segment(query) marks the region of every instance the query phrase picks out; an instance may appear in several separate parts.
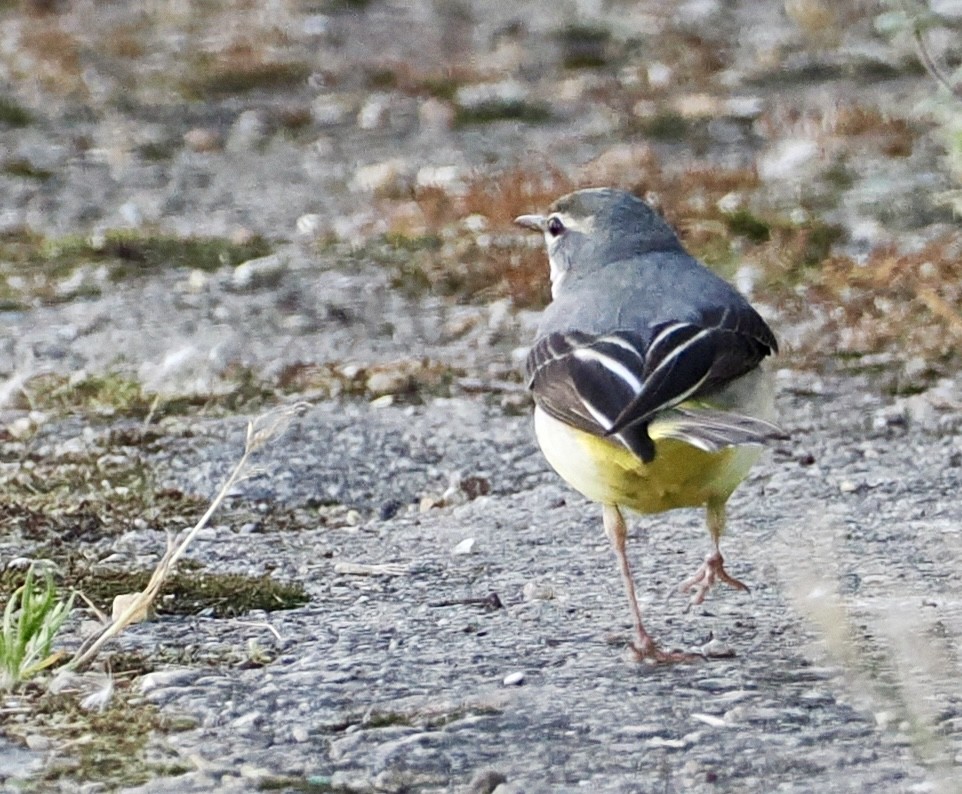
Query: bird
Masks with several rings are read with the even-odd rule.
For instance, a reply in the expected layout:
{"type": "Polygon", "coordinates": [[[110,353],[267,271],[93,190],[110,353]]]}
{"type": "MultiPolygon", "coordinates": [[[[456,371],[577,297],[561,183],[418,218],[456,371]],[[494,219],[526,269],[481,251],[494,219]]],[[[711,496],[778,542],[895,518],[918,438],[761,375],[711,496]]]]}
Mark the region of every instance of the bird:
{"type": "Polygon", "coordinates": [[[527,384],[534,398],[534,432],[545,459],[569,485],[602,508],[603,527],[616,556],[635,633],[629,647],[639,662],[666,663],[693,660],[695,655],[662,650],[645,628],[626,551],[625,509],[645,515],[681,508],[704,508],[712,547],[702,566],[680,586],[698,604],[718,581],[747,592],[747,586],[726,571],[719,542],[726,525],[726,502],[761,454],[764,445],[787,437],[775,421],[773,373],[766,360],[778,352],[776,337],[761,316],[733,286],[689,254],[668,222],[647,203],[626,190],[605,187],[581,189],[557,199],[545,214],[520,215],[514,223],[544,235],[550,273],[551,300],[543,312],[526,362],[527,384]]]}

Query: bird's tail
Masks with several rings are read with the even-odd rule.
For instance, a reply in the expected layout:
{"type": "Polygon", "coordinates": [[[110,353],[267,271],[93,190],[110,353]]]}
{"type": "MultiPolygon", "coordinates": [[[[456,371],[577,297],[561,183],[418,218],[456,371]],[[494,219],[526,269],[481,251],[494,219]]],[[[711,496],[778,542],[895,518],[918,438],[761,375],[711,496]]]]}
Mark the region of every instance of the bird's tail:
{"type": "Polygon", "coordinates": [[[661,415],[648,426],[648,434],[653,441],[670,438],[682,441],[707,452],[716,452],[727,447],[745,445],[763,445],[775,440],[785,440],[789,436],[779,427],[768,421],[744,415],[704,407],[690,408],[676,408],[661,415]]]}

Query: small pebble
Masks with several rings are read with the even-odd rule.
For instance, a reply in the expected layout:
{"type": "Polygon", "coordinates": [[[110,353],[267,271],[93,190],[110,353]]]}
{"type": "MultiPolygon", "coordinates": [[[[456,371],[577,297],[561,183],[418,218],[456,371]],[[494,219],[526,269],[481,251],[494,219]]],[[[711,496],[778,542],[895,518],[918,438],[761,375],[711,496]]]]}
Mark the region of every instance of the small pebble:
{"type": "Polygon", "coordinates": [[[231,152],[237,153],[256,149],[264,140],[268,132],[266,123],[260,111],[254,110],[246,110],[240,114],[231,127],[224,147],[231,152]]]}
{"type": "Polygon", "coordinates": [[[878,727],[884,730],[890,728],[897,716],[892,711],[881,711],[874,714],[875,720],[878,727]]]}
{"type": "Polygon", "coordinates": [[[38,734],[29,734],[24,737],[24,742],[29,749],[35,751],[45,751],[49,749],[51,745],[51,741],[48,737],[38,734]]]}
{"type": "Polygon", "coordinates": [[[304,743],[309,740],[309,731],[305,726],[297,725],[292,728],[291,735],[295,742],[304,743]]]}
{"type": "Polygon", "coordinates": [[[545,601],[554,599],[556,595],[554,589],[549,585],[545,585],[532,581],[525,584],[522,589],[522,595],[525,601],[545,601]]]}
{"type": "Polygon", "coordinates": [[[234,289],[242,290],[276,286],[286,271],[288,264],[286,258],[276,254],[246,261],[235,267],[231,279],[231,284],[234,289]]]}
{"type": "Polygon", "coordinates": [[[240,776],[245,779],[252,780],[260,780],[272,777],[273,773],[269,769],[248,763],[245,763],[240,765],[240,776]]]}
{"type": "Polygon", "coordinates": [[[717,638],[713,638],[701,647],[700,652],[705,656],[709,658],[731,658],[735,656],[734,650],[728,645],[717,638]]]}
{"type": "MultiPolygon", "coordinates": [[[[444,166],[421,166],[416,175],[416,185],[422,188],[429,187],[440,188],[450,192],[459,188],[464,178],[464,172],[460,166],[452,165],[444,166]]],[[[472,231],[480,231],[480,228],[472,228],[472,224],[482,223],[485,229],[488,224],[487,219],[476,213],[467,217],[463,222],[466,228],[472,231]],[[476,220],[480,218],[484,221],[476,220]]]]}
{"type": "Polygon", "coordinates": [[[183,138],[184,144],[188,149],[197,152],[208,152],[215,151],[220,148],[222,143],[220,135],[215,130],[203,128],[194,128],[185,133],[183,138]]]}
{"type": "Polygon", "coordinates": [[[263,715],[258,711],[252,711],[237,718],[230,723],[232,728],[236,730],[242,730],[257,723],[262,720],[263,715]]]}
{"type": "Polygon", "coordinates": [[[361,166],[356,170],[350,183],[350,189],[357,192],[374,193],[402,193],[410,179],[409,173],[410,167],[406,160],[399,158],[361,166]]]}
{"type": "Polygon", "coordinates": [[[148,673],[141,678],[138,685],[142,694],[157,688],[175,686],[182,686],[198,678],[202,671],[189,668],[175,668],[148,673]]]}
{"type": "Polygon", "coordinates": [[[210,281],[210,276],[202,270],[196,269],[192,269],[185,284],[189,292],[196,293],[200,292],[207,288],[210,281]]]}
{"type": "Polygon", "coordinates": [[[434,497],[428,496],[423,496],[419,502],[419,512],[424,513],[436,508],[443,506],[443,501],[434,497]]]}
{"type": "Polygon", "coordinates": [[[504,774],[497,770],[489,769],[481,769],[476,771],[469,782],[466,790],[466,794],[491,794],[502,784],[507,782],[507,778],[504,774]]]}
{"type": "Polygon", "coordinates": [[[657,61],[649,64],[647,70],[647,80],[650,87],[655,88],[665,88],[670,85],[673,75],[673,70],[667,65],[657,61]]]}
{"type": "Polygon", "coordinates": [[[692,713],[691,718],[712,727],[729,727],[729,723],[724,719],[713,715],[701,713],[692,713]]]}
{"type": "Polygon", "coordinates": [[[395,499],[390,499],[382,504],[379,509],[378,516],[380,520],[385,521],[389,520],[397,515],[399,511],[403,508],[404,504],[401,500],[395,499]]]}
{"type": "Polygon", "coordinates": [[[382,93],[375,93],[368,97],[367,100],[358,113],[357,118],[357,124],[360,129],[365,130],[371,130],[376,129],[384,125],[387,120],[390,103],[390,96],[382,93]]]}
{"type": "Polygon", "coordinates": [[[445,490],[441,497],[441,500],[445,506],[452,507],[468,503],[468,495],[456,485],[452,485],[445,490]]]}
{"type": "Polygon", "coordinates": [[[418,110],[419,123],[422,130],[429,132],[444,132],[452,127],[455,119],[455,110],[451,104],[434,98],[429,98],[422,103],[418,110]]]}
{"type": "Polygon", "coordinates": [[[319,214],[310,213],[299,216],[297,220],[295,226],[298,235],[306,237],[313,237],[318,235],[323,226],[323,219],[319,214]]]}
{"type": "Polygon", "coordinates": [[[525,677],[524,672],[516,671],[505,676],[502,682],[504,686],[519,686],[524,683],[525,677]]]}
{"type": "Polygon", "coordinates": [[[654,737],[646,741],[646,746],[653,748],[678,749],[686,749],[689,745],[687,738],[677,739],[668,739],[661,737],[654,737]]]}
{"type": "Polygon", "coordinates": [[[806,138],[782,139],[759,158],[758,165],[759,176],[766,182],[777,181],[798,181],[811,172],[807,168],[819,157],[819,148],[815,142],[806,138]]]}
{"type": "Polygon", "coordinates": [[[491,483],[487,478],[479,476],[469,476],[461,479],[459,483],[460,490],[466,495],[469,500],[477,499],[478,497],[490,494],[491,490],[491,483]]]}
{"type": "Polygon", "coordinates": [[[6,425],[6,431],[13,439],[24,439],[31,435],[35,429],[34,424],[29,417],[23,416],[15,419],[6,425]]]}

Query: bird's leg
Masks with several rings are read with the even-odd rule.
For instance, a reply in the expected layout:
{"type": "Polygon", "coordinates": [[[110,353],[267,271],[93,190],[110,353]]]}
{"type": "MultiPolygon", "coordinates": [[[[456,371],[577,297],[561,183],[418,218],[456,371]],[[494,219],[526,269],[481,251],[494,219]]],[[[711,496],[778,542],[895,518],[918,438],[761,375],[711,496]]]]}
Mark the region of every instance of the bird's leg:
{"type": "Polygon", "coordinates": [[[606,534],[618,559],[619,569],[628,599],[634,626],[635,640],[630,647],[639,661],[668,662],[683,662],[699,658],[692,655],[676,652],[665,652],[658,648],[654,641],[644,628],[634,586],[633,578],[626,553],[627,528],[620,510],[617,505],[607,505],[603,505],[603,521],[606,534]]]}
{"type": "Polygon", "coordinates": [[[702,565],[691,578],[682,583],[679,589],[683,592],[694,591],[690,602],[696,605],[703,602],[707,594],[716,582],[722,582],[736,589],[749,592],[749,588],[743,583],[728,574],[724,567],[724,559],[719,548],[719,542],[726,523],[725,502],[712,501],[707,504],[707,524],[712,537],[714,551],[709,554],[702,565]]]}

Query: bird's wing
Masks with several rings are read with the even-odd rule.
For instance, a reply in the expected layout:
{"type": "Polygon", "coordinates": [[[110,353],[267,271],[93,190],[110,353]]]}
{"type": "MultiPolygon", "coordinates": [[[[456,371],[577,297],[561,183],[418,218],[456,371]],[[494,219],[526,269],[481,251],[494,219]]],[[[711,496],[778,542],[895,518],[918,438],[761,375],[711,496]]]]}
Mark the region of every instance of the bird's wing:
{"type": "Polygon", "coordinates": [[[598,336],[577,332],[553,332],[538,339],[527,360],[529,383],[538,404],[550,415],[589,433],[616,438],[643,460],[651,461],[655,451],[647,427],[655,416],[688,400],[711,393],[757,366],[762,359],[777,348],[770,330],[755,313],[745,314],[730,310],[706,311],[698,322],[664,322],[642,332],[616,331],[598,336]]]}
{"type": "Polygon", "coordinates": [[[783,440],[789,437],[782,429],[770,422],[755,417],[699,406],[695,408],[676,408],[654,420],[648,427],[649,436],[654,439],[672,438],[686,443],[708,452],[716,452],[727,447],[739,445],[761,445],[774,440],[783,440]]]}
{"type": "Polygon", "coordinates": [[[742,312],[731,309],[718,309],[704,313],[698,322],[665,322],[655,327],[644,353],[643,387],[629,403],[625,404],[608,429],[608,434],[615,434],[632,425],[647,423],[658,413],[692,398],[711,393],[755,368],[763,358],[778,350],[772,333],[754,311],[742,312]]]}

